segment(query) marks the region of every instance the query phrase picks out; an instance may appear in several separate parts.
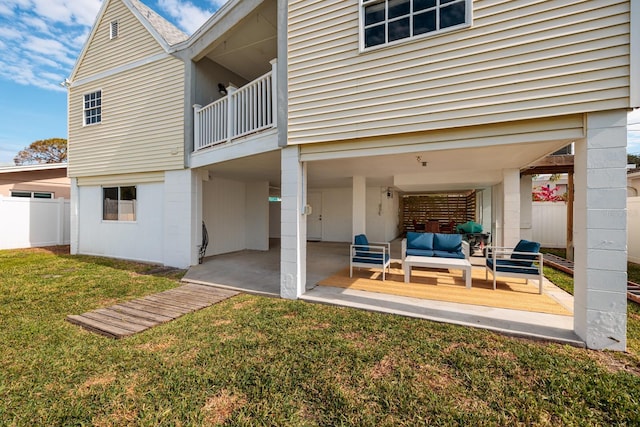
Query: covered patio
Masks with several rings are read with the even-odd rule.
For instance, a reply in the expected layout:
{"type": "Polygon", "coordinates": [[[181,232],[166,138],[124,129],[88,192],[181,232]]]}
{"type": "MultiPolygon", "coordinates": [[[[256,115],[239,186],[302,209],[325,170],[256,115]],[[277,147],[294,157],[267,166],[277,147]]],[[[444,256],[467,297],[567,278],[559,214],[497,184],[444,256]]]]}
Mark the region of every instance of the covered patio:
{"type": "MultiPolygon", "coordinates": [[[[485,281],[482,257],[472,257],[472,289],[466,289],[459,271],[421,269],[414,274],[409,284],[404,283],[400,267],[400,239],[392,242],[392,272],[385,282],[381,281],[376,270],[361,269],[354,272],[353,278],[349,278],[348,265],[349,244],[332,242],[307,242],[307,278],[306,291],[300,298],[305,301],[337,305],[488,329],[511,335],[548,340],[580,346],[585,344],[573,333],[573,297],[546,280],[543,295],[537,295],[537,286],[518,279],[500,279],[498,289],[494,291],[490,281],[485,281]]],[[[278,239],[271,239],[269,251],[242,251],[209,257],[201,265],[193,266],[184,277],[183,281],[209,285],[263,295],[278,297],[280,289],[280,247],[278,239]]]]}

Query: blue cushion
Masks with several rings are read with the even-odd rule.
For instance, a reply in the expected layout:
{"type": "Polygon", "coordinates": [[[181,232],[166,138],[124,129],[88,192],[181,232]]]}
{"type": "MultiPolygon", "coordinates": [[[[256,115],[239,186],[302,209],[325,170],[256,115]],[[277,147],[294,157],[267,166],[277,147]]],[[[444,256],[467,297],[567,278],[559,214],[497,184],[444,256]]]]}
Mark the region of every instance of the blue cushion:
{"type": "Polygon", "coordinates": [[[367,237],[363,234],[359,234],[354,237],[354,245],[363,245],[356,248],[356,256],[366,256],[366,251],[370,250],[369,249],[369,243],[367,237]]]}
{"type": "Polygon", "coordinates": [[[409,255],[416,256],[421,256],[430,257],[434,255],[434,251],[429,249],[430,250],[424,249],[407,249],[406,251],[406,255],[409,256],[409,255]]]}
{"type": "MultiPolygon", "coordinates": [[[[526,240],[520,240],[514,249],[514,252],[529,252],[533,254],[538,253],[540,249],[540,243],[530,241],[526,240]]],[[[517,260],[528,260],[532,262],[528,265],[532,265],[534,260],[538,257],[534,255],[518,254],[512,254],[510,259],[517,260]]]]}
{"type": "MultiPolygon", "coordinates": [[[[382,264],[383,257],[383,253],[362,252],[358,252],[354,258],[353,257],[353,262],[360,263],[378,264],[382,264]]],[[[389,254],[385,253],[384,258],[385,263],[390,259],[389,254]]]]}
{"type": "Polygon", "coordinates": [[[407,249],[411,248],[412,249],[433,250],[433,245],[434,233],[425,233],[407,232],[407,249]]]}
{"type": "Polygon", "coordinates": [[[362,234],[361,234],[354,236],[354,244],[357,245],[367,245],[369,244],[366,235],[362,234]]]}
{"type": "Polygon", "coordinates": [[[442,251],[437,249],[433,251],[435,257],[448,258],[453,258],[464,259],[465,257],[464,253],[462,251],[456,252],[442,251]]]}
{"type": "Polygon", "coordinates": [[[461,252],[462,248],[462,236],[458,234],[444,234],[436,233],[434,236],[434,250],[444,251],[449,252],[461,252]]]}
{"type": "MultiPolygon", "coordinates": [[[[532,267],[532,263],[525,261],[514,261],[506,259],[496,259],[496,272],[514,273],[534,275],[538,275],[538,270],[536,267],[532,267]]],[[[493,270],[493,259],[489,258],[486,262],[487,267],[493,270]]]]}

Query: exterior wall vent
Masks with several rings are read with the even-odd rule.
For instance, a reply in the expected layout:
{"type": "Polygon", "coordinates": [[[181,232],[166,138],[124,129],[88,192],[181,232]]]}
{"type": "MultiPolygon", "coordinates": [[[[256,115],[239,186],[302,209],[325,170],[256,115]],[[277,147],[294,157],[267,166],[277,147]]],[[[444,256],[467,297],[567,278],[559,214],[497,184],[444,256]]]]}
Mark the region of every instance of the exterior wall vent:
{"type": "Polygon", "coordinates": [[[119,27],[119,23],[117,20],[110,22],[110,39],[114,39],[118,37],[119,27]]]}

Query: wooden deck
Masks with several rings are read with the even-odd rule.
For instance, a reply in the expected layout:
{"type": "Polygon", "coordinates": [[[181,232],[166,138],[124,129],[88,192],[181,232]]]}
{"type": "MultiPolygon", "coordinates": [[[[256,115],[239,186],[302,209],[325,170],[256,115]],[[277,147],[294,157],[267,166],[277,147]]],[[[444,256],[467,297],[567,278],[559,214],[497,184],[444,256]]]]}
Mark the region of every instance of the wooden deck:
{"type": "Polygon", "coordinates": [[[526,280],[498,277],[497,290],[493,289],[493,279],[485,280],[485,268],[472,267],[472,287],[467,289],[460,270],[416,268],[412,271],[410,283],[404,283],[404,273],[399,262],[392,262],[390,271],[386,276],[386,281],[381,281],[381,271],[377,269],[354,269],[353,277],[349,277],[349,268],[345,269],[319,282],[318,285],[352,289],[428,300],[449,302],[482,306],[570,316],[572,311],[550,295],[546,284],[544,294],[538,294],[538,285],[534,282],[527,284],[526,280]]]}
{"type": "MultiPolygon", "coordinates": [[[[573,276],[574,270],[574,263],[570,261],[552,254],[544,253],[544,264],[573,276]]],[[[640,304],[640,285],[631,281],[627,281],[627,298],[639,304],[640,304]]]]}
{"type": "Polygon", "coordinates": [[[66,320],[73,324],[80,326],[88,330],[111,338],[118,339],[138,333],[157,325],[173,320],[183,315],[212,305],[238,294],[238,292],[202,285],[188,284],[180,287],[127,302],[117,304],[107,308],[101,308],[79,315],[68,315],[66,320]]]}

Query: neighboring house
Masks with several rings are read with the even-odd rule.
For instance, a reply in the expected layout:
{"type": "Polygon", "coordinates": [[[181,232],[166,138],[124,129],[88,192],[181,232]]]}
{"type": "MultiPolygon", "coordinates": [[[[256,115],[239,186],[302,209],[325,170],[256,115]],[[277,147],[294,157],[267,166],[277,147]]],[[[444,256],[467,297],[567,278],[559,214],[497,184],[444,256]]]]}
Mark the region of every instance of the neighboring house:
{"type": "Polygon", "coordinates": [[[575,331],[591,348],[626,348],[626,283],[625,174],[627,109],[640,104],[637,76],[639,39],[637,0],[453,1],[307,0],[230,0],[189,38],[136,0],[105,0],[95,25],[69,79],[69,175],[72,179],[72,252],[105,255],[185,267],[197,263],[203,220],[210,233],[209,255],[248,249],[267,250],[272,235],[281,236],[281,297],[297,298],[306,291],[306,240],[347,241],[365,231],[372,240],[390,240],[398,236],[400,196],[429,192],[474,191],[482,222],[491,228],[494,245],[512,246],[520,239],[521,216],[531,209],[531,179],[519,173],[535,161],[570,144],[575,146],[575,331]],[[269,204],[269,196],[279,196],[279,207],[269,204]]]}
{"type": "Polygon", "coordinates": [[[67,176],[67,164],[40,164],[4,167],[0,168],[0,243],[0,249],[8,249],[70,244],[70,180],[67,176]]]}
{"type": "Polygon", "coordinates": [[[11,197],[17,197],[36,198],[43,199],[70,198],[70,180],[67,176],[67,163],[60,164],[40,164],[17,166],[0,167],[0,196],[11,197]]]}

